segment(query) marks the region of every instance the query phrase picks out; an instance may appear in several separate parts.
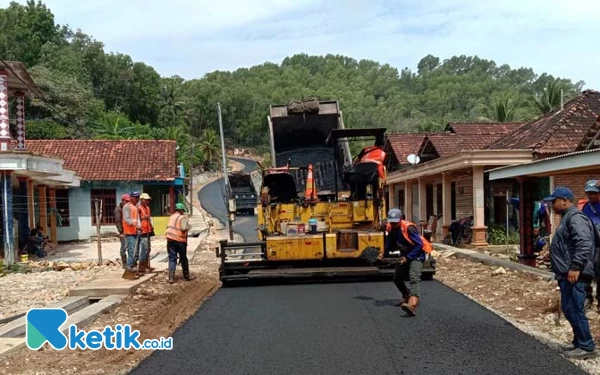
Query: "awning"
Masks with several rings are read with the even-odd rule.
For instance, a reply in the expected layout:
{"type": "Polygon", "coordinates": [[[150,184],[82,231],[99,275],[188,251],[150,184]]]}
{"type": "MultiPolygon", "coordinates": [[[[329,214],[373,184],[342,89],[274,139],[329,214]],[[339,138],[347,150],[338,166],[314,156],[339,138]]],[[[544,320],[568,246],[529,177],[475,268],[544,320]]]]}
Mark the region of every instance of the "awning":
{"type": "Polygon", "coordinates": [[[451,172],[475,166],[499,166],[519,164],[530,162],[532,158],[531,150],[480,150],[478,151],[463,151],[450,156],[445,157],[426,162],[422,164],[390,173],[387,178],[387,183],[398,183],[406,181],[434,175],[438,175],[444,172],[451,172]]]}
{"type": "Polygon", "coordinates": [[[600,169],[600,149],[591,150],[569,153],[554,157],[523,164],[497,168],[489,171],[489,180],[495,180],[525,176],[545,177],[553,175],[560,174],[583,172],[600,169]]]}

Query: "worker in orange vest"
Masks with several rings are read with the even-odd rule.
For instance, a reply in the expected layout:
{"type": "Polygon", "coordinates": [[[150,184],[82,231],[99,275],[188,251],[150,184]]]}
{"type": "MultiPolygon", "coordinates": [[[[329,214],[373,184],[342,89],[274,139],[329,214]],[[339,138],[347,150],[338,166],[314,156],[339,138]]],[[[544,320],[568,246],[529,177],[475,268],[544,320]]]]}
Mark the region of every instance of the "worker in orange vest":
{"type": "Polygon", "coordinates": [[[126,269],[123,275],[123,278],[128,279],[135,279],[139,277],[134,271],[137,256],[136,255],[139,244],[139,235],[142,229],[137,205],[140,196],[140,192],[134,191],[129,194],[130,198],[129,202],[123,206],[123,216],[122,218],[123,232],[125,236],[127,248],[127,264],[126,269]]]}
{"type": "Polygon", "coordinates": [[[178,256],[179,258],[185,280],[188,281],[195,279],[195,276],[190,276],[189,269],[189,265],[187,255],[187,238],[190,227],[189,222],[184,213],[186,210],[184,204],[178,202],[175,206],[175,213],[170,216],[166,231],[167,245],[167,249],[169,261],[169,277],[168,281],[170,284],[174,283],[174,279],[178,256]]]}
{"type": "Polygon", "coordinates": [[[386,154],[384,151],[385,142],[383,138],[378,138],[373,146],[366,147],[362,149],[355,159],[355,164],[368,162],[371,163],[376,163],[378,166],[378,174],[381,181],[385,181],[385,170],[384,165],[386,154]]]}
{"type": "Polygon", "coordinates": [[[389,232],[385,247],[385,253],[395,250],[400,250],[400,258],[399,262],[396,266],[393,282],[401,293],[403,297],[397,305],[401,306],[403,310],[407,312],[409,316],[415,316],[420,296],[420,286],[423,263],[426,257],[424,246],[431,244],[425,243],[426,239],[422,238],[415,224],[402,219],[402,214],[401,210],[397,208],[393,208],[388,212],[387,219],[389,226],[389,232]],[[408,277],[410,281],[410,288],[406,286],[405,281],[408,277]]]}
{"type": "Polygon", "coordinates": [[[138,205],[139,214],[141,225],[141,231],[139,241],[139,264],[138,271],[139,273],[152,272],[153,270],[150,266],[149,262],[150,242],[150,236],[154,229],[153,227],[150,207],[149,205],[151,198],[146,192],[140,195],[140,202],[138,205]]]}

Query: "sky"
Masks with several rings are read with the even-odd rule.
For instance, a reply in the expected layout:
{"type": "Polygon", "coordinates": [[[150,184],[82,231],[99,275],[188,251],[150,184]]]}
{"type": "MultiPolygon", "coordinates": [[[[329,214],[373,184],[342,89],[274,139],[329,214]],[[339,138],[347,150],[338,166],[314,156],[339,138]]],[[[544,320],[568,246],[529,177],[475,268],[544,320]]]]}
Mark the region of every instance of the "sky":
{"type": "MultiPolygon", "coordinates": [[[[513,0],[493,1],[471,0],[247,0],[232,1],[228,0],[44,0],[53,13],[57,23],[79,29],[104,43],[106,51],[123,53],[152,66],[163,76],[178,75],[186,79],[201,78],[204,74],[217,70],[233,70],[267,62],[279,63],[286,57],[300,52],[312,55],[341,54],[357,59],[370,59],[402,69],[406,67],[415,70],[420,59],[429,54],[445,59],[457,55],[474,55],[516,68],[531,67],[538,74],[545,72],[557,76],[585,82],[584,88],[600,90],[600,51],[598,47],[600,32],[600,0],[513,0]]],[[[0,7],[6,7],[10,0],[0,0],[0,7]]]]}

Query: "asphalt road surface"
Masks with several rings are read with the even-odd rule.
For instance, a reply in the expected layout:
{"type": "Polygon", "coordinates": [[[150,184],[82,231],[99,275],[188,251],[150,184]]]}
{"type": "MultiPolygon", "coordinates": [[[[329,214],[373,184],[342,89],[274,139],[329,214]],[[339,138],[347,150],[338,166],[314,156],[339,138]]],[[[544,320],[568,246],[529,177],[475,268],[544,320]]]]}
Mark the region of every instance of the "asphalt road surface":
{"type": "MultiPolygon", "coordinates": [[[[223,197],[225,189],[225,184],[222,178],[209,184],[199,191],[198,198],[202,203],[202,207],[212,216],[219,220],[225,225],[227,225],[227,214],[225,202],[223,197]]],[[[257,241],[257,231],[256,233],[257,222],[255,216],[246,216],[236,215],[236,220],[233,222],[234,232],[240,234],[246,242],[253,242],[257,241]]],[[[247,159],[230,157],[230,159],[237,161],[244,164],[245,171],[250,172],[257,168],[256,162],[247,159]]]]}
{"type": "Polygon", "coordinates": [[[422,301],[416,318],[406,318],[399,307],[392,306],[399,296],[391,282],[340,283],[222,288],[201,306],[197,313],[174,333],[172,351],[156,351],[139,365],[131,374],[167,373],[172,374],[257,374],[264,375],[295,374],[378,374],[586,374],[552,350],[485,309],[436,281],[423,282],[422,301]]]}
{"type": "MultiPolygon", "coordinates": [[[[540,343],[482,307],[436,281],[422,282],[422,297],[417,317],[407,318],[399,307],[393,306],[400,295],[391,282],[366,282],[271,285],[222,288],[201,306],[194,316],[173,334],[173,350],[154,352],[135,369],[132,374],[252,374],[268,375],[291,374],[329,375],[346,374],[495,374],[586,374],[557,352],[540,343]]],[[[207,185],[200,193],[203,206],[217,218],[224,209],[219,184],[207,185]]],[[[237,219],[235,231],[248,236],[254,234],[255,217],[253,226],[237,219]]]]}

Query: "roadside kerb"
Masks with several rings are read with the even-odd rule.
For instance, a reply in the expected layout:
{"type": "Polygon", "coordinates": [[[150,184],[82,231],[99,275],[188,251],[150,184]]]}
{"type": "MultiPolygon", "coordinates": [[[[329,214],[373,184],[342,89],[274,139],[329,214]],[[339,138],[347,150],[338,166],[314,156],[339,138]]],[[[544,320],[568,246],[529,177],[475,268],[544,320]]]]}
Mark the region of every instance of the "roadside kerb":
{"type": "Polygon", "coordinates": [[[462,249],[443,244],[435,243],[433,245],[435,250],[440,252],[444,257],[444,253],[453,253],[458,258],[465,259],[493,266],[502,267],[506,269],[510,269],[540,277],[546,281],[550,281],[554,280],[554,276],[552,273],[508,260],[495,257],[472,250],[462,249]]]}
{"type": "MultiPolygon", "coordinates": [[[[108,296],[100,301],[80,310],[69,316],[66,322],[60,328],[61,332],[66,333],[68,330],[70,325],[75,325],[80,329],[94,320],[103,313],[112,309],[118,305],[126,296],[108,296]]],[[[11,337],[0,338],[0,356],[8,354],[12,352],[26,347],[26,337],[21,337],[17,338],[11,337]]]]}

